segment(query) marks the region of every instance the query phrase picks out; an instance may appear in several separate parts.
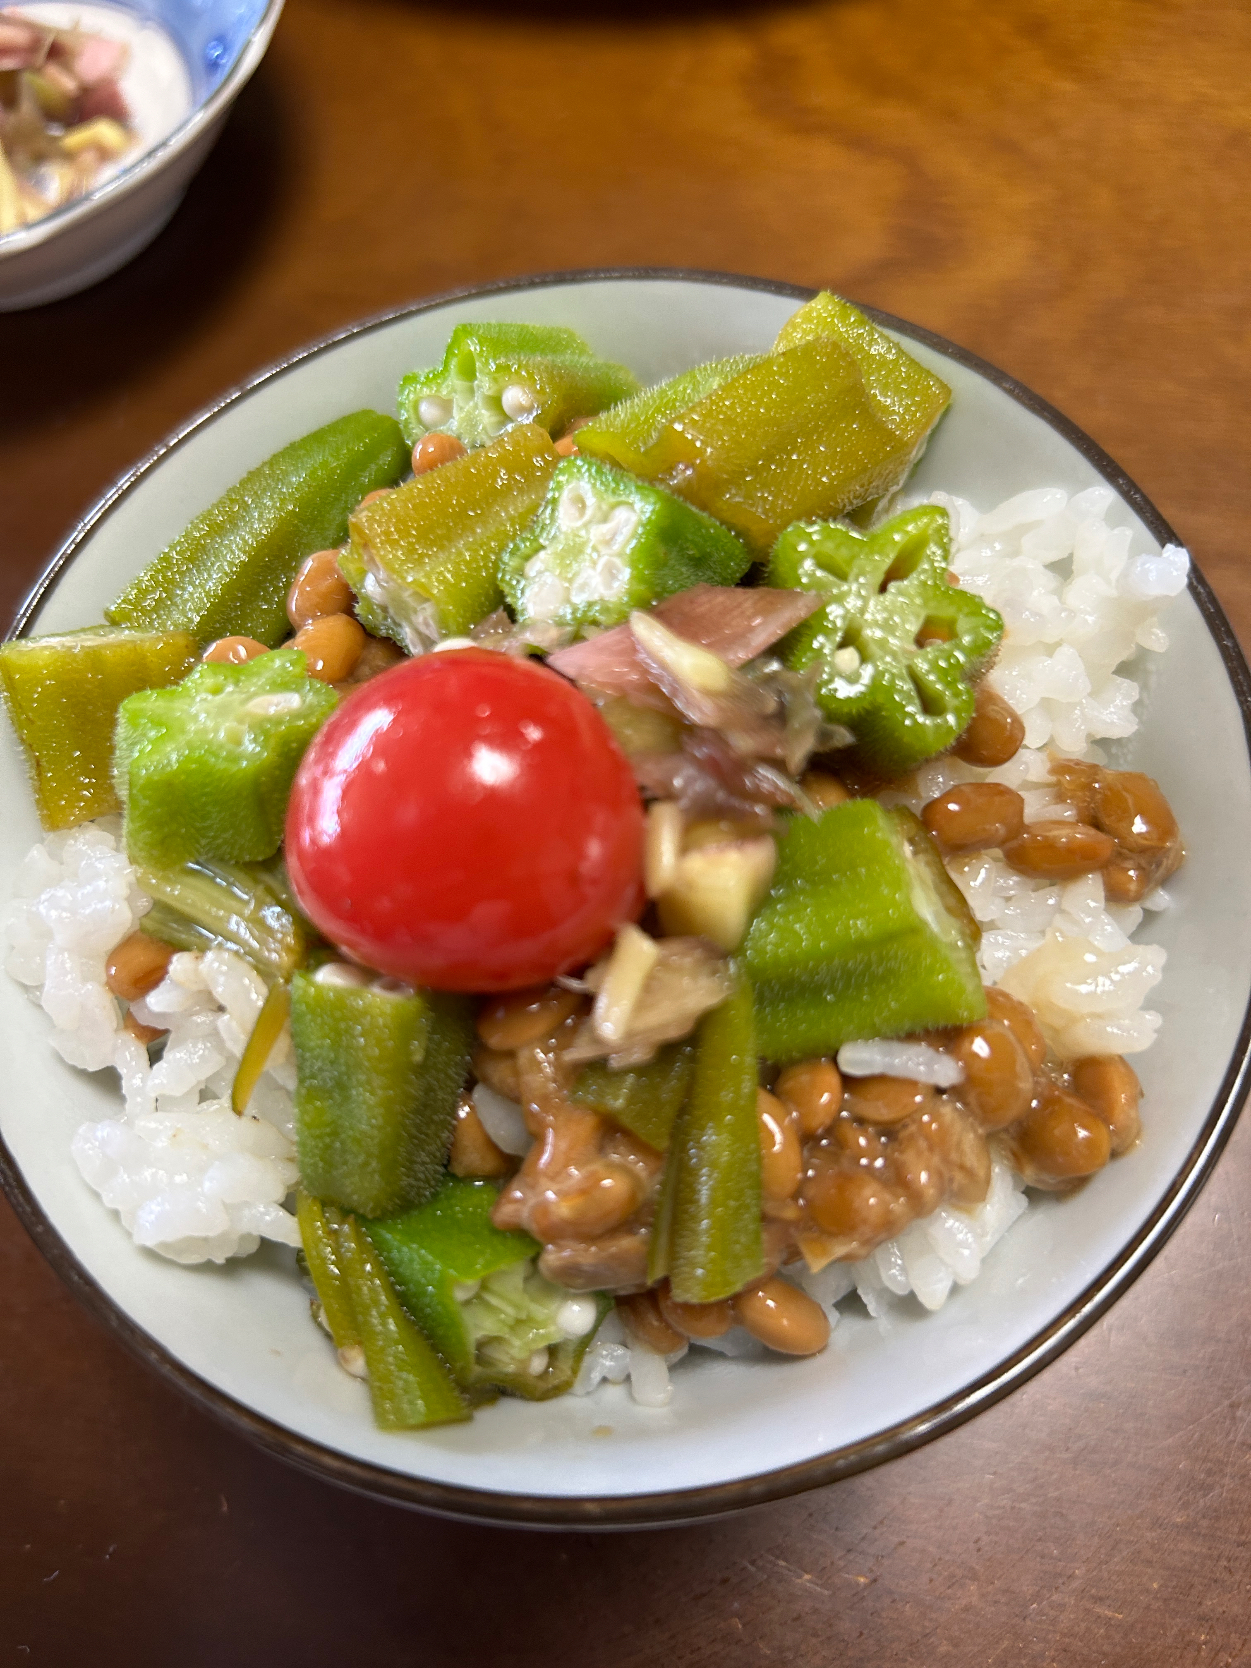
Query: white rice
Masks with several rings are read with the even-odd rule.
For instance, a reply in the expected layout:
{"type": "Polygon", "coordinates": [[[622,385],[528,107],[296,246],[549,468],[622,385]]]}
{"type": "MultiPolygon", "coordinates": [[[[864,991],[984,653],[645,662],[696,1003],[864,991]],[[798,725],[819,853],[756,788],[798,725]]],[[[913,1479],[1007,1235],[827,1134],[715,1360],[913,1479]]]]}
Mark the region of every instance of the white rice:
{"type": "MultiPolygon", "coordinates": [[[[166,980],[134,1009],[138,1019],[170,1029],[162,1059],[151,1068],[145,1049],[121,1030],[121,1009],[104,984],[104,960],[148,908],[109,820],[51,836],[31,851],[20,872],[7,926],[7,971],[27,985],[53,1022],[52,1043],[69,1063],[90,1071],[113,1065],[121,1077],[126,1110],[111,1120],[82,1126],[72,1146],[79,1169],[139,1243],[180,1261],[222,1260],[254,1251],[262,1237],[298,1245],[298,1228],[282,1202],[296,1181],[291,1094],[295,1077],[285,1042],[276,1052],[244,1119],[229,1112],[229,1084],[265,989],[245,960],[228,952],[175,956],[166,980]]],[[[953,527],[952,568],[964,587],[982,594],[1004,616],[1005,635],[990,681],[1026,721],[1025,747],[1007,765],[985,772],[944,757],[922,767],[911,790],[887,797],[916,809],[959,780],[995,780],[1022,791],[1028,821],[1077,815],[1063,803],[1048,772],[1048,746],[1070,756],[1101,758],[1096,743],[1133,734],[1139,685],[1117,670],[1139,650],[1159,652],[1168,645],[1156,609],[1185,588],[1190,558],[1178,547],[1134,553],[1130,531],[1107,524],[1114,492],[1100,485],[1071,496],[1052,486],[1021,493],[983,514],[967,501],[936,492],[929,501],[947,507],[953,527]]],[[[1161,1021],[1141,1005],[1163,972],[1164,950],[1130,941],[1144,914],[1169,904],[1161,889],[1136,907],[1109,906],[1097,874],[1061,886],[1017,875],[997,854],[976,854],[947,864],[983,929],[979,956],[984,978],[1030,1002],[1057,1053],[1137,1053],[1151,1044],[1161,1021]]],[[[784,1271],[838,1319],[837,1304],[855,1292],[875,1318],[912,1294],[931,1311],[979,1273],[983,1259],[1027,1206],[1021,1182],[997,1151],[988,1198],[972,1212],[943,1207],[857,1263],[784,1271]]],[[[670,1399],[669,1369],[686,1351],[665,1358],[629,1341],[618,1317],[610,1313],[587,1351],[574,1393],[627,1380],[639,1404],[663,1408],[670,1399]]],[[[492,1136],[510,1151],[523,1151],[529,1139],[519,1109],[479,1086],[475,1099],[492,1136]]],[[[897,1046],[871,1040],[853,1046],[847,1070],[904,1070],[897,1046]]],[[[703,1346],[731,1356],[758,1354],[762,1348],[739,1328],[703,1346]]]]}
{"type": "Polygon", "coordinates": [[[81,1126],[70,1149],[83,1176],[118,1214],[136,1242],[179,1262],[221,1261],[255,1251],[263,1237],[298,1246],[298,1225],[282,1202],[297,1182],[289,1037],[279,1042],[244,1117],[234,1116],[228,1101],[235,1068],[265,996],[265,985],[244,958],[226,950],[176,954],[162,983],[132,1008],[138,1021],[169,1030],[162,1057],[152,1066],[145,1046],[122,1029],[123,1010],[104,982],[109,953],[138,926],[149,905],[120,846],[113,818],[47,837],[23,862],[6,925],[6,970],[28,988],[52,1021],[51,1045],[70,1063],[90,1072],[113,1066],[121,1078],[124,1106],[114,1118],[81,1126]]]}

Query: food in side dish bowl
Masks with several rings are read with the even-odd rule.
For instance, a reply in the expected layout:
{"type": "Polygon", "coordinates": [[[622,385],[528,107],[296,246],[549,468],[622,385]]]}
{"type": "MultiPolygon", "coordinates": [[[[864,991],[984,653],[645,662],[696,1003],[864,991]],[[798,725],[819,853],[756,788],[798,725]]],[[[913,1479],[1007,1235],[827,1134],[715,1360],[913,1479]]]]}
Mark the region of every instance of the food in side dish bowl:
{"type": "Polygon", "coordinates": [[[272,1240],[294,1247],[315,1315],[345,1370],[368,1380],[378,1423],[398,1430],[461,1420],[502,1393],[541,1400],[628,1379],[636,1402],[665,1405],[671,1368],[689,1349],[810,1355],[824,1348],[844,1300],[939,1307],[977,1272],[1036,1190],[1068,1193],[1134,1153],[1141,1107],[1132,1058],[1154,1042],[1164,951],[1135,938],[1183,858],[1182,834],[1158,784],[1102,751],[1135,732],[1138,688],[1119,668],[1167,645],[1156,614],[1187,582],[1186,552],[1135,550],[1102,485],[1073,495],[1043,484],[996,506],[908,496],[908,475],[950,398],[945,385],[849,304],[824,294],[801,308],[769,351],[695,367],[646,391],[569,330],[512,324],[458,326],[440,366],[403,375],[396,421],[367,411],[343,417],[264,461],[136,576],[99,625],[0,648],[0,675],[48,833],[19,873],[6,965],[53,1019],[52,1043],[72,1066],[118,1070],[125,1104],[74,1138],[76,1164],[140,1246],[182,1262],[224,1261],[272,1240]]]}
{"type": "Polygon", "coordinates": [[[0,10],[0,236],[34,222],[91,190],[114,163],[134,150],[140,138],[120,82],[130,54],[126,42],[82,27],[56,28],[14,6],[0,10]]]}

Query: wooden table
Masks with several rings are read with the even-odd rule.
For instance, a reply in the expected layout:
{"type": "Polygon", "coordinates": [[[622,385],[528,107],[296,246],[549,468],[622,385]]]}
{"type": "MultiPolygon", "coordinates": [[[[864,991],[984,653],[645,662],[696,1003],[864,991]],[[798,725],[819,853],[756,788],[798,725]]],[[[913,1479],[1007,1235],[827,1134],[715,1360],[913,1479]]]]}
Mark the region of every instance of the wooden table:
{"type": "MultiPolygon", "coordinates": [[[[622,263],[722,268],[832,287],[943,332],[1016,374],[1087,428],[1142,484],[1189,542],[1245,637],[1251,632],[1251,424],[1247,423],[1251,10],[1236,0],[999,0],[816,0],[812,3],[419,4],[416,0],[290,0],[271,53],[168,232],[130,268],[82,298],[0,321],[0,577],[8,610],[83,508],[126,466],[222,390],[310,338],[431,291],[510,274],[622,263]]],[[[62,1289],[6,1210],[0,1220],[0,1660],[195,1665],[402,1663],[518,1668],[572,1661],[602,1665],[916,1665],[1230,1665],[1251,1661],[1251,1413],[1246,1293],[1251,1281],[1251,1128],[1243,1123],[1200,1201],[1146,1275],[1076,1347],[1006,1403],[921,1452],[832,1489],[713,1526],[624,1537],[507,1534],[424,1519],[338,1493],[264,1458],[194,1412],[115,1346],[62,1289]]]]}

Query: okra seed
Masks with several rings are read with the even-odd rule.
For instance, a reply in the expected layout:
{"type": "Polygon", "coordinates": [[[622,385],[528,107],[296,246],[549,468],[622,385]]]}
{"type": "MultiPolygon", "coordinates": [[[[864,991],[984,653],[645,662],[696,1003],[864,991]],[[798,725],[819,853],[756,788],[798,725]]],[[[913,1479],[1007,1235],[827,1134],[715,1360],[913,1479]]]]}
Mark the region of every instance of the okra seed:
{"type": "Polygon", "coordinates": [[[418,415],[423,425],[428,429],[440,428],[451,419],[453,412],[452,402],[439,396],[426,396],[419,402],[418,415]]]}
{"type": "Polygon", "coordinates": [[[458,1281],[453,1283],[453,1296],[458,1303],[467,1303],[476,1296],[481,1286],[481,1280],[458,1281]]]}
{"type": "Polygon", "coordinates": [[[332,986],[366,986],[370,981],[370,975],[362,968],[343,961],[329,961],[318,968],[313,975],[314,982],[332,986]]]}
{"type": "Polygon", "coordinates": [[[566,486],[560,497],[557,507],[557,522],[561,530],[569,530],[580,526],[589,520],[595,507],[582,484],[575,481],[566,486]]]}
{"type": "Polygon", "coordinates": [[[511,384],[504,389],[501,396],[501,406],[506,416],[516,422],[532,415],[537,409],[537,400],[531,388],[522,384],[511,384]]]}
{"type": "Polygon", "coordinates": [[[568,586],[556,575],[549,572],[540,575],[528,592],[526,598],[526,609],[532,619],[543,621],[551,620],[569,600],[568,586]]]}
{"type": "Polygon", "coordinates": [[[569,1298],[561,1304],[556,1313],[555,1324],[565,1337],[574,1339],[586,1336],[594,1327],[598,1311],[595,1299],[588,1297],[569,1298]]]}
{"type": "Polygon", "coordinates": [[[437,652],[477,647],[472,637],[467,636],[448,637],[433,645],[432,652],[437,652]]]}
{"type": "Polygon", "coordinates": [[[344,1371],[354,1378],[367,1380],[368,1372],[364,1350],[360,1344],[351,1344],[337,1351],[339,1364],[344,1371]]]}
{"type": "Polygon", "coordinates": [[[549,1360],[549,1351],[545,1348],[540,1348],[533,1352],[527,1360],[526,1370],[529,1375],[535,1377],[541,1376],[547,1371],[549,1360]]]}
{"type": "Polygon", "coordinates": [[[853,677],[859,672],[861,665],[861,656],[854,647],[848,646],[836,651],[832,658],[835,670],[842,676],[848,678],[853,677]]]}
{"type": "Polygon", "coordinates": [[[298,711],[303,706],[303,698],[297,691],[271,693],[255,697],[242,708],[243,715],[265,718],[298,711]]]}

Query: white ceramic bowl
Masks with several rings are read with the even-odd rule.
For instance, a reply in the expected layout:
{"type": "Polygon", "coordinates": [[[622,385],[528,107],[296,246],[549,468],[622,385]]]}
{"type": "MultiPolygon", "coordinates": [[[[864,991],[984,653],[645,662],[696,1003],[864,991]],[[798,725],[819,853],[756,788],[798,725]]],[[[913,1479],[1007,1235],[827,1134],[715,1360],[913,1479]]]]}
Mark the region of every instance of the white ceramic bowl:
{"type": "Polygon", "coordinates": [[[131,42],[131,65],[123,86],[145,146],[131,163],[103,178],[92,191],[34,223],[0,237],[0,311],[19,310],[74,294],[111,274],[145,248],[164,227],[217,138],[231,106],[264,57],[284,0],[115,0],[90,0],[83,6],[68,0],[43,0],[23,8],[39,21],[65,27],[77,20],[131,42]]]}
{"type": "MultiPolygon", "coordinates": [[[[65,1279],[122,1340],[229,1426],[315,1473],[384,1498],[478,1519],[539,1524],[615,1525],[689,1520],[812,1487],[906,1451],[1002,1396],[1062,1350],[1138,1275],[1191,1202],[1228,1135],[1246,1092],[1251,984],[1251,780],[1247,736],[1251,681],[1229,625],[1200,576],[1164,613],[1173,647],[1150,670],[1132,760],[1160,780],[1181,819],[1190,858],[1170,888],[1177,905],[1150,924],[1170,959],[1152,1002],[1165,1016],[1161,1041],[1138,1062],[1146,1091],[1143,1143],[1067,1201],[1040,1200],[990,1257],[981,1276],[932,1316],[917,1308],[884,1331],[862,1314],[848,1313],[821,1357],[734,1363],[704,1353],[678,1370],[669,1408],[642,1410],[618,1387],[536,1406],[506,1399],[461,1427],[397,1436],[373,1428],[365,1388],[342,1374],[314,1325],[289,1253],[270,1248],[241,1263],[187,1270],[138,1250],[73,1169],[68,1149],[75,1126],[117,1108],[113,1073],[88,1078],[63,1065],[43,1040],[44,1022],[15,984],[0,978],[0,1020],[10,1079],[0,1112],[5,1186],[27,1226],[65,1279]]],[[[807,292],[749,280],[643,271],[543,278],[447,297],[362,326],[277,367],[199,418],[126,477],[74,533],[22,615],[20,629],[46,631],[91,623],[120,588],[202,508],[262,457],[317,425],[364,404],[391,410],[399,373],[435,361],[454,322],[496,319],[572,324],[604,353],[653,380],[702,359],[764,348],[807,292]]],[[[916,479],[990,505],[1027,486],[1056,482],[1073,492],[1105,479],[1121,496],[1114,515],[1151,548],[1174,538],[1156,510],[1089,439],[1006,376],[924,331],[884,319],[956,394],[916,479]]],[[[0,832],[0,873],[8,874],[40,832],[7,726],[0,766],[8,815],[0,832]]]]}

